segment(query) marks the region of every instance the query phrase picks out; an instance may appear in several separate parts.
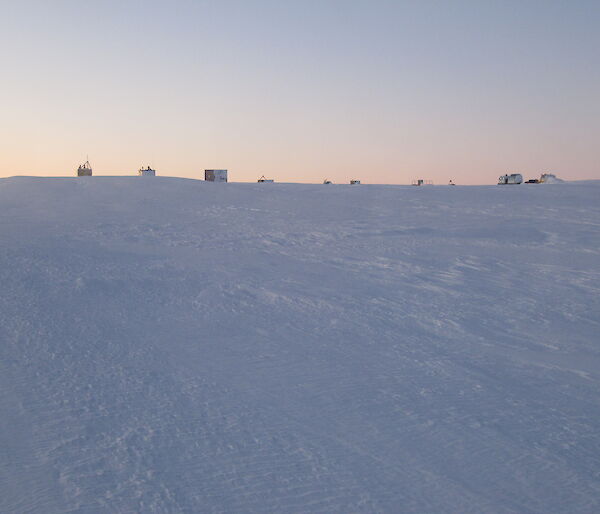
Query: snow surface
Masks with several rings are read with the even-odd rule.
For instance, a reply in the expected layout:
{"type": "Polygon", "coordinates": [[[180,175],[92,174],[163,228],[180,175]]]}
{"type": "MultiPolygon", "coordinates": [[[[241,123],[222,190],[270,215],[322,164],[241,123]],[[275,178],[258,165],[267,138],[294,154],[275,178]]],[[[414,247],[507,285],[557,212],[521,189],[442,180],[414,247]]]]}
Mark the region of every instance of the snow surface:
{"type": "Polygon", "coordinates": [[[600,513],[600,182],[539,186],[428,187],[273,184],[219,184],[174,178],[104,177],[49,179],[16,177],[0,181],[0,513],[99,512],[181,512],[600,513]]]}

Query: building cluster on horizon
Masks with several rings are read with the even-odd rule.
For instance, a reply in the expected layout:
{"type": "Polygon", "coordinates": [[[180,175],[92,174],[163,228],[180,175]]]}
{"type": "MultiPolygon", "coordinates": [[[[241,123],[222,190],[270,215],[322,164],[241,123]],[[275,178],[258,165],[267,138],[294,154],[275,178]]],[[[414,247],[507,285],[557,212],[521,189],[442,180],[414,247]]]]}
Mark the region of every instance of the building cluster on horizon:
{"type": "MultiPolygon", "coordinates": [[[[518,185],[523,183],[523,178],[522,174],[518,173],[514,173],[510,174],[506,174],[499,177],[498,181],[498,185],[518,185]]],[[[564,182],[551,173],[542,173],[539,179],[530,179],[525,182],[525,184],[560,183],[558,182],[564,182]]]]}
{"type": "MultiPolygon", "coordinates": [[[[204,169],[204,180],[212,182],[228,182],[228,169],[204,169]]],[[[77,177],[86,176],[93,176],[93,171],[88,159],[84,164],[79,165],[77,172],[77,177]]],[[[146,168],[142,167],[138,170],[138,176],[156,176],[156,170],[152,169],[149,165],[146,168]]],[[[276,181],[271,178],[267,178],[263,175],[256,181],[259,183],[273,183],[276,181]]],[[[361,183],[360,180],[354,179],[350,181],[352,185],[361,183]]],[[[331,180],[325,179],[323,183],[326,184],[332,184],[331,180]]]]}
{"type": "MultiPolygon", "coordinates": [[[[228,182],[228,169],[204,169],[204,180],[212,182],[228,182]]],[[[516,173],[501,175],[498,180],[498,185],[519,184],[523,184],[523,178],[522,174],[516,173]]],[[[525,182],[527,184],[552,183],[564,182],[553,174],[549,173],[542,173],[539,179],[530,179],[525,182]]],[[[92,176],[93,171],[88,159],[84,164],[79,165],[77,169],[77,177],[92,176]]],[[[149,166],[145,167],[141,167],[138,171],[138,176],[156,176],[156,171],[149,166]]],[[[417,179],[412,181],[413,186],[433,185],[433,181],[428,179],[417,179]]],[[[257,181],[259,183],[275,183],[274,179],[265,177],[263,174],[257,181]]],[[[353,179],[348,182],[352,185],[360,185],[361,181],[357,179],[353,179]]],[[[334,184],[331,180],[325,179],[322,184],[334,184]]],[[[454,181],[450,179],[448,185],[452,186],[456,185],[454,181]]]]}

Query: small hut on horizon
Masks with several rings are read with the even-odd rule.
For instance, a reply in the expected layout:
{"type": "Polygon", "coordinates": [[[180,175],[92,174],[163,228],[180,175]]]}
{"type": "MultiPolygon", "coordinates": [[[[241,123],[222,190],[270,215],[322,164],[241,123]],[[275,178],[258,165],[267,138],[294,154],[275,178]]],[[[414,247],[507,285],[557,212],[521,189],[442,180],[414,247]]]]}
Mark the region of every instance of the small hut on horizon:
{"type": "Polygon", "coordinates": [[[141,176],[156,176],[156,171],[149,166],[146,166],[148,167],[144,169],[143,167],[138,170],[138,175],[141,176]]]}
{"type": "Polygon", "coordinates": [[[205,181],[220,182],[227,182],[228,180],[227,173],[227,169],[205,169],[205,181]]]}
{"type": "Polygon", "coordinates": [[[77,170],[77,175],[78,177],[85,176],[92,176],[92,169],[88,159],[84,164],[79,165],[78,169],[77,170]]]}

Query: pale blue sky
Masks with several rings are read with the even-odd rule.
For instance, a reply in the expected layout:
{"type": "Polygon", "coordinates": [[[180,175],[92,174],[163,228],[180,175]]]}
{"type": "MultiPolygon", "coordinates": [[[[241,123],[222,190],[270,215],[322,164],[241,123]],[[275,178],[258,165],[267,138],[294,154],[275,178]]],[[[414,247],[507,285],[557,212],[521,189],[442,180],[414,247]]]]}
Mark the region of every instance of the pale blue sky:
{"type": "Polygon", "coordinates": [[[253,180],[264,174],[282,181],[318,182],[326,177],[341,182],[355,177],[373,183],[409,183],[418,176],[444,184],[451,178],[460,183],[493,183],[500,172],[518,171],[531,178],[547,170],[569,179],[600,178],[598,147],[600,131],[600,2],[596,1],[282,1],[80,1],[1,2],[0,53],[3,65],[0,95],[0,174],[69,175],[88,154],[97,174],[134,173],[140,165],[152,164],[163,175],[199,177],[203,168],[228,167],[232,180],[253,180]]]}

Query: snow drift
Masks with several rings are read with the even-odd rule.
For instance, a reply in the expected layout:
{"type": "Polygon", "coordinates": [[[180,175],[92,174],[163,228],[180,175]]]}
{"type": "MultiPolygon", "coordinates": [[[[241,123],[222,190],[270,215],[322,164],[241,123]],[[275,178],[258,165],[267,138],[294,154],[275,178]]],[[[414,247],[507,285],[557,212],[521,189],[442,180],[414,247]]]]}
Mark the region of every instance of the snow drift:
{"type": "Polygon", "coordinates": [[[600,183],[538,187],[434,187],[219,184],[171,178],[91,177],[66,179],[14,178],[0,180],[0,512],[240,512],[591,513],[600,510],[600,328],[600,183]]]}

